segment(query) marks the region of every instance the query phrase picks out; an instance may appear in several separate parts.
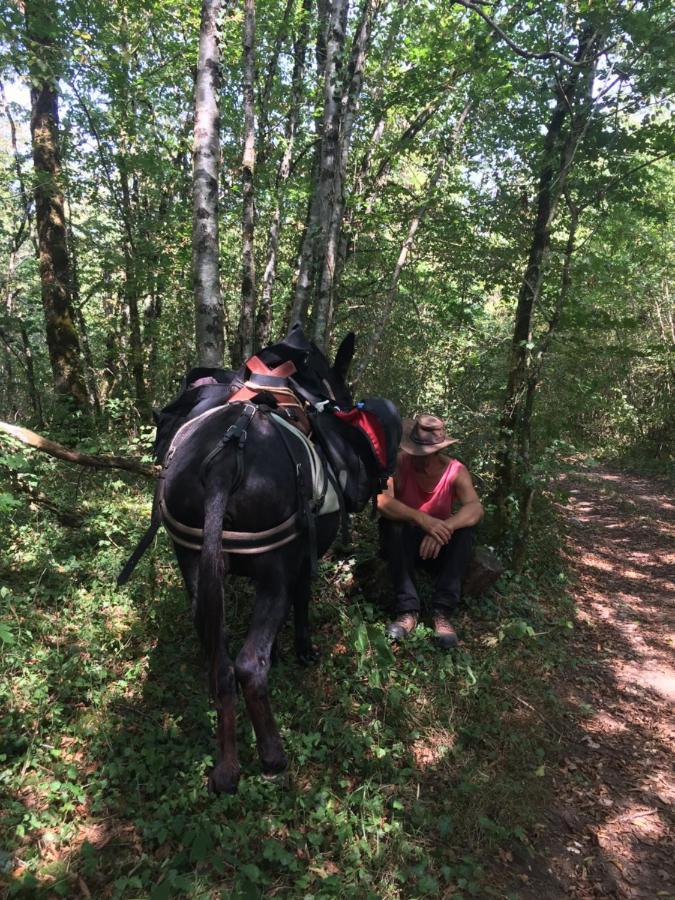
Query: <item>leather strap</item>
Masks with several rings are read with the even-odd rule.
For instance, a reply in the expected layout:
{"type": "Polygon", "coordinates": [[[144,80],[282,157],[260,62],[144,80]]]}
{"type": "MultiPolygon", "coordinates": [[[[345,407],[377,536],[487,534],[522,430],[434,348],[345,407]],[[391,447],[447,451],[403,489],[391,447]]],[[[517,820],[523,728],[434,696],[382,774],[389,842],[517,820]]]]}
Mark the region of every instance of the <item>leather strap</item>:
{"type": "Polygon", "coordinates": [[[247,437],[247,430],[253,417],[257,411],[257,407],[250,403],[243,403],[244,408],[235,423],[229,427],[220,442],[206,457],[201,464],[199,474],[200,481],[204,484],[208,470],[213,461],[223,450],[228,443],[236,441],[237,445],[237,453],[236,462],[237,466],[230,493],[234,493],[243,479],[243,451],[247,437]]]}
{"type": "Polygon", "coordinates": [[[283,363],[272,369],[267,366],[259,357],[254,355],[245,364],[246,368],[253,374],[260,375],[274,376],[280,378],[287,378],[294,374],[297,370],[295,364],[290,360],[283,363]]]}

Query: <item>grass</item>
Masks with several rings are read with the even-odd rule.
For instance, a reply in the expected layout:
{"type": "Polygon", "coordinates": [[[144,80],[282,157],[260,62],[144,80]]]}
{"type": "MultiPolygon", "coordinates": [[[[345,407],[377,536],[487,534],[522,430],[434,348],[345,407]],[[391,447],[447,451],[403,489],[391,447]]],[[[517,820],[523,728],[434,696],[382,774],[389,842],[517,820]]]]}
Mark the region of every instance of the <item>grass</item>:
{"type": "MultiPolygon", "coordinates": [[[[183,590],[163,536],[154,555],[145,558],[128,589],[114,589],[114,577],[150,510],[147,500],[132,480],[74,473],[35,461],[63,502],[78,502],[88,516],[82,530],[63,529],[46,513],[13,506],[0,539],[0,801],[0,875],[9,896],[173,897],[478,897],[503,896],[490,874],[494,857],[517,844],[525,852],[548,789],[548,772],[555,763],[560,711],[552,688],[558,668],[567,657],[571,614],[564,581],[552,562],[545,578],[504,578],[500,596],[473,601],[460,617],[461,651],[448,657],[436,651],[425,628],[394,652],[384,638],[384,615],[373,598],[358,590],[353,570],[373,552],[371,523],[359,523],[353,555],[322,563],[312,611],[322,662],[309,671],[295,664],[289,627],[283,632],[281,661],[271,674],[272,700],[292,766],[287,779],[275,783],[261,779],[250,725],[241,702],[238,727],[243,776],[237,797],[210,797],[204,783],[214,750],[214,715],[207,698],[203,667],[183,590]]],[[[239,581],[227,604],[234,646],[245,632],[249,589],[239,581]]]]}

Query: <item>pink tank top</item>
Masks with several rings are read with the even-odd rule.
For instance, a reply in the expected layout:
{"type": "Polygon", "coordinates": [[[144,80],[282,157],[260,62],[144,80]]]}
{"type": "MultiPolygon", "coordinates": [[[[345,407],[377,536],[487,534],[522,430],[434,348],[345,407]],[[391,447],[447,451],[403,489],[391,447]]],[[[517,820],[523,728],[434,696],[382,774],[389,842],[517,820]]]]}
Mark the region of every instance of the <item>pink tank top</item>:
{"type": "Polygon", "coordinates": [[[451,515],[454,503],[456,499],[455,484],[456,478],[463,464],[455,459],[450,460],[438,483],[432,492],[423,491],[417,480],[412,464],[412,457],[402,452],[395,480],[395,498],[410,507],[424,512],[439,519],[446,519],[451,515]]]}

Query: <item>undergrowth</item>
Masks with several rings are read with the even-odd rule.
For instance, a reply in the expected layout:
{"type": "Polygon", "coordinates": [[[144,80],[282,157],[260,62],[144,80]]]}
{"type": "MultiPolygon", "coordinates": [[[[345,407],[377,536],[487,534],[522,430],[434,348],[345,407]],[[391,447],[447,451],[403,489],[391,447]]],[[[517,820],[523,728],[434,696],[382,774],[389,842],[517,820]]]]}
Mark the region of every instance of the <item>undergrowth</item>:
{"type": "MultiPolygon", "coordinates": [[[[124,591],[114,588],[114,577],[150,513],[145,488],[125,476],[86,475],[37,459],[41,483],[49,479],[58,502],[78,507],[85,514],[81,529],[62,528],[48,512],[13,505],[1,534],[0,701],[0,872],[10,896],[172,897],[360,897],[503,896],[491,878],[492,863],[516,844],[526,853],[556,758],[558,707],[553,687],[556,670],[566,658],[572,615],[564,573],[558,571],[550,518],[537,529],[541,563],[538,576],[505,576],[493,596],[468,601],[458,620],[462,649],[451,656],[437,652],[425,627],[401,648],[391,648],[384,638],[385,614],[377,604],[378,592],[360,587],[355,574],[373,554],[372,525],[366,518],[358,524],[352,554],[323,561],[311,610],[322,661],[309,671],[296,665],[288,626],[281,639],[281,660],[271,674],[272,701],[291,763],[288,779],[274,783],[261,779],[251,728],[240,701],[238,735],[244,776],[237,797],[210,797],[204,781],[214,753],[214,714],[208,702],[203,665],[179,576],[163,536],[124,591]]],[[[250,589],[238,580],[228,593],[227,614],[234,648],[242,640],[249,608],[250,589]]]]}

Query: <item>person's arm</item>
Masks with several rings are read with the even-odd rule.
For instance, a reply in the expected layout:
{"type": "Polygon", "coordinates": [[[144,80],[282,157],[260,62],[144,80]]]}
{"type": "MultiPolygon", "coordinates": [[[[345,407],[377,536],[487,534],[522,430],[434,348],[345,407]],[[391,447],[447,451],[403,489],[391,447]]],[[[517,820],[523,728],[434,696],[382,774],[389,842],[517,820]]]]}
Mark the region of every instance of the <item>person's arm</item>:
{"type": "Polygon", "coordinates": [[[442,544],[446,543],[452,533],[450,527],[443,521],[407,505],[396,499],[394,489],[394,478],[389,478],[385,491],[378,495],[377,500],[378,511],[386,518],[415,525],[425,531],[427,535],[432,535],[442,544]]]}
{"type": "Polygon", "coordinates": [[[475,489],[469,472],[463,465],[457,475],[455,482],[456,493],[461,506],[457,512],[445,520],[445,524],[454,531],[460,528],[469,527],[477,524],[482,520],[484,513],[483,507],[475,489]]]}
{"type": "Polygon", "coordinates": [[[436,558],[443,546],[457,529],[472,526],[481,521],[484,513],[482,504],[474,488],[470,474],[463,465],[456,476],[455,485],[456,493],[461,506],[459,510],[443,522],[449,531],[449,535],[445,540],[441,540],[435,535],[427,534],[420,545],[420,555],[422,559],[436,558]]]}

